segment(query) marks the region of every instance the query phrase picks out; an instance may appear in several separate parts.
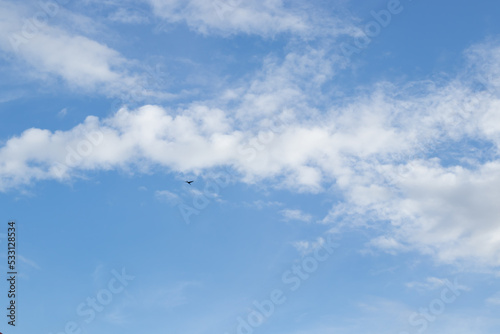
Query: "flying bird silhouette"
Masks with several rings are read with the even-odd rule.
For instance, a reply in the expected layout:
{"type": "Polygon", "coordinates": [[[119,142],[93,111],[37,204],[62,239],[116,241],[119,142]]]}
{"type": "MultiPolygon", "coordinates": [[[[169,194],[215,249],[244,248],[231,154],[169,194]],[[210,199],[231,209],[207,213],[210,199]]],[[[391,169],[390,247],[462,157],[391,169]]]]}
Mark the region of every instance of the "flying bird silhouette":
{"type": "Polygon", "coordinates": [[[192,182],[193,182],[195,181],[186,181],[184,182],[188,183],[190,186],[192,182]]]}

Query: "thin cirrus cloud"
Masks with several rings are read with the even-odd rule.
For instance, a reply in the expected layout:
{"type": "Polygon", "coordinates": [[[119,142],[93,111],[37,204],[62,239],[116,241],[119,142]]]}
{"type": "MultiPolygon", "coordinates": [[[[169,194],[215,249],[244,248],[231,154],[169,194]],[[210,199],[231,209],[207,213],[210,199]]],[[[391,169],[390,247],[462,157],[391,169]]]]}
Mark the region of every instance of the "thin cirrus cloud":
{"type": "MultiPolygon", "coordinates": [[[[454,284],[447,279],[438,278],[434,277],[429,277],[427,278],[426,278],[425,282],[417,282],[415,281],[406,283],[407,288],[416,289],[422,291],[431,290],[435,290],[444,286],[454,284]]],[[[458,284],[457,288],[464,291],[469,291],[470,289],[469,287],[458,284]]]]}
{"type": "Polygon", "coordinates": [[[186,24],[192,30],[205,35],[216,34],[225,36],[239,34],[258,35],[266,38],[285,33],[291,33],[298,36],[309,37],[322,35],[335,36],[343,35],[354,36],[359,35],[359,29],[353,24],[350,16],[327,17],[313,7],[305,3],[295,3],[272,0],[247,1],[237,0],[216,0],[212,1],[196,0],[183,1],[179,0],[148,0],[154,14],[168,24],[176,24],[181,23],[186,24]]]}
{"type": "Polygon", "coordinates": [[[109,15],[108,19],[112,21],[127,24],[144,24],[149,22],[149,17],[145,14],[141,12],[123,8],[119,8],[109,15]]]}
{"type": "Polygon", "coordinates": [[[168,0],[149,0],[155,14],[170,23],[185,22],[190,28],[201,33],[217,32],[226,34],[245,33],[249,34],[270,35],[287,31],[298,32],[306,29],[307,25],[304,18],[295,13],[291,13],[285,9],[280,1],[267,1],[245,2],[240,0],[226,1],[210,1],[192,0],[188,1],[168,0]]]}
{"type": "Polygon", "coordinates": [[[180,201],[180,199],[178,195],[174,193],[167,190],[162,190],[160,191],[156,191],[155,194],[156,198],[160,200],[164,201],[172,205],[178,204],[180,201]]]}
{"type": "Polygon", "coordinates": [[[281,211],[281,213],[286,221],[295,220],[305,222],[309,222],[312,220],[312,216],[299,210],[295,209],[286,209],[281,211]]]}
{"type": "Polygon", "coordinates": [[[496,307],[500,306],[500,292],[496,292],[495,294],[486,299],[486,303],[490,305],[492,305],[496,307]]]}

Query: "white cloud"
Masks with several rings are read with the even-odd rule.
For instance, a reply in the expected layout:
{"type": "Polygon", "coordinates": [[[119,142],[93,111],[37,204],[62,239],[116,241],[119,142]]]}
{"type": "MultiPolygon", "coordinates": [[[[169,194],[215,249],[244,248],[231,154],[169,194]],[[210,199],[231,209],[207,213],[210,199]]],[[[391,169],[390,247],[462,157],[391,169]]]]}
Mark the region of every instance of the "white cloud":
{"type": "Polygon", "coordinates": [[[27,258],[21,255],[18,255],[19,260],[23,263],[28,265],[29,266],[36,269],[40,270],[40,268],[38,264],[34,261],[27,258]]]}
{"type": "Polygon", "coordinates": [[[67,114],[67,108],[65,108],[61,109],[58,113],[57,116],[61,118],[65,117],[67,114]]]}
{"type": "MultiPolygon", "coordinates": [[[[144,171],[158,164],[171,171],[196,174],[215,167],[228,166],[243,182],[254,183],[265,180],[273,185],[297,191],[319,192],[331,187],[343,195],[343,203],[335,206],[323,222],[334,222],[337,229],[343,225],[376,227],[380,234],[369,244],[393,252],[415,249],[448,264],[461,259],[485,265],[500,265],[500,237],[498,199],[500,195],[500,162],[497,157],[500,144],[499,112],[500,102],[494,90],[477,90],[463,73],[445,83],[412,82],[403,87],[380,82],[371,93],[354,97],[345,105],[330,104],[322,113],[313,99],[320,94],[314,90],[335,73],[334,62],[327,60],[321,52],[309,49],[299,53],[290,53],[282,63],[268,58],[263,68],[248,84],[223,92],[220,98],[205,102],[195,102],[180,111],[150,105],[134,110],[123,109],[105,119],[90,116],[80,125],[67,131],[51,131],[34,128],[7,140],[0,150],[0,186],[2,190],[43,179],[65,179],[88,170],[126,169],[144,171]],[[323,78],[316,73],[327,73],[323,78]]],[[[490,51],[483,62],[495,72],[500,63],[498,52],[490,51]]],[[[485,86],[496,87],[495,78],[486,77],[485,86]]],[[[469,76],[474,77],[478,70],[472,68],[469,76]]],[[[489,50],[500,50],[499,46],[491,45],[489,50]]]]}
{"type": "Polygon", "coordinates": [[[188,293],[190,289],[202,287],[202,283],[195,281],[180,281],[166,286],[158,286],[141,290],[137,297],[126,305],[130,312],[132,312],[138,308],[147,310],[156,309],[169,310],[188,303],[189,301],[188,293]]]}
{"type": "Polygon", "coordinates": [[[169,24],[176,23],[185,23],[192,30],[202,34],[217,34],[225,36],[239,34],[258,35],[264,37],[273,37],[278,34],[289,33],[307,38],[320,35],[333,37],[343,35],[356,36],[360,31],[352,23],[354,19],[351,15],[339,15],[335,16],[328,14],[326,8],[318,8],[307,3],[297,3],[279,0],[262,0],[254,1],[232,0],[189,0],[185,1],[175,0],[148,0],[152,7],[154,14],[169,24]]]}
{"type": "Polygon", "coordinates": [[[282,1],[268,0],[249,2],[238,0],[216,0],[212,1],[194,0],[185,1],[173,0],[150,0],[155,14],[170,23],[185,22],[192,29],[204,34],[211,32],[227,34],[241,33],[265,35],[272,35],[283,32],[301,32],[307,28],[306,17],[297,12],[286,11],[282,1]]]}
{"type": "MultiPolygon", "coordinates": [[[[428,311],[431,304],[409,305],[396,300],[390,300],[374,297],[367,297],[366,300],[355,303],[360,311],[354,316],[347,316],[343,315],[326,320],[322,319],[315,324],[309,323],[305,326],[297,326],[290,334],[310,334],[333,333],[344,334],[371,333],[375,334],[382,333],[415,333],[422,332],[436,334],[456,334],[496,333],[499,324],[498,317],[485,315],[486,310],[474,308],[457,309],[456,305],[446,305],[444,311],[437,314],[428,311]]],[[[429,303],[438,299],[430,299],[429,303]]],[[[436,297],[440,298],[438,293],[436,297]]]]}
{"type": "MultiPolygon", "coordinates": [[[[149,89],[145,84],[145,78],[141,75],[132,73],[130,69],[134,67],[132,61],[125,58],[118,51],[78,33],[73,33],[55,24],[58,15],[65,16],[72,15],[55,2],[50,2],[50,8],[45,11],[41,8],[29,8],[19,4],[15,4],[5,1],[0,1],[0,50],[15,57],[20,60],[24,67],[29,69],[26,73],[37,79],[42,79],[46,76],[63,79],[71,88],[91,92],[103,93],[109,96],[126,98],[133,93],[135,100],[150,97],[169,97],[169,94],[160,94],[149,89]]],[[[86,18],[77,18],[78,23],[86,18]]],[[[88,21],[84,25],[91,25],[88,21]]]]}
{"type": "Polygon", "coordinates": [[[451,262],[459,258],[468,258],[473,261],[486,261],[492,263],[500,263],[500,228],[497,221],[500,216],[500,210],[495,199],[500,195],[500,182],[499,161],[485,163],[473,171],[458,167],[445,168],[440,166],[415,166],[409,177],[399,182],[402,190],[406,194],[405,198],[397,200],[394,204],[400,207],[390,209],[394,211],[388,215],[395,222],[399,222],[404,219],[412,218],[412,224],[401,224],[396,230],[396,235],[407,242],[415,245],[421,249],[436,252],[439,259],[445,262],[451,262]],[[469,247],[475,247],[472,252],[469,247]]]}
{"type": "Polygon", "coordinates": [[[118,22],[128,24],[141,24],[149,22],[149,18],[144,13],[134,10],[123,8],[119,8],[107,17],[110,21],[118,22]]]}
{"type": "Polygon", "coordinates": [[[155,196],[159,199],[163,200],[170,204],[174,205],[178,203],[179,203],[180,199],[178,195],[174,193],[167,190],[160,190],[162,191],[157,191],[155,192],[155,196]]]}
{"type": "Polygon", "coordinates": [[[107,274],[105,265],[101,263],[99,264],[98,264],[94,270],[91,275],[95,284],[99,284],[104,278],[106,274],[107,274]]]}
{"type": "Polygon", "coordinates": [[[114,325],[118,325],[123,326],[129,322],[130,317],[126,315],[120,307],[115,306],[115,309],[104,314],[104,320],[114,325]]]}
{"type": "Polygon", "coordinates": [[[372,246],[383,250],[389,253],[393,254],[404,249],[404,246],[398,241],[394,238],[385,236],[380,236],[371,240],[367,245],[372,246]]]}
{"type": "Polygon", "coordinates": [[[322,237],[318,237],[316,240],[312,241],[303,240],[295,242],[292,244],[302,256],[304,256],[313,252],[317,249],[321,247],[325,244],[325,239],[322,237]]]}
{"type": "Polygon", "coordinates": [[[253,207],[258,209],[259,210],[263,210],[261,209],[277,206],[281,206],[285,205],[281,202],[275,201],[269,201],[257,200],[255,201],[251,202],[253,203],[244,202],[244,205],[248,207],[253,207]]]}
{"type": "MultiPolygon", "coordinates": [[[[406,283],[406,286],[413,289],[422,290],[434,290],[439,288],[445,285],[447,281],[447,279],[442,279],[434,277],[429,277],[424,281],[426,282],[417,282],[415,281],[406,283]]],[[[462,286],[459,288],[465,290],[466,288],[462,286]]]]}
{"type": "Polygon", "coordinates": [[[493,295],[486,299],[486,303],[491,305],[498,306],[500,305],[500,292],[498,292],[494,294],[493,295]]]}
{"type": "Polygon", "coordinates": [[[285,210],[280,211],[280,212],[283,216],[285,220],[289,221],[292,220],[296,220],[305,222],[309,222],[312,220],[312,216],[309,214],[305,213],[300,210],[285,209],[285,210]]]}

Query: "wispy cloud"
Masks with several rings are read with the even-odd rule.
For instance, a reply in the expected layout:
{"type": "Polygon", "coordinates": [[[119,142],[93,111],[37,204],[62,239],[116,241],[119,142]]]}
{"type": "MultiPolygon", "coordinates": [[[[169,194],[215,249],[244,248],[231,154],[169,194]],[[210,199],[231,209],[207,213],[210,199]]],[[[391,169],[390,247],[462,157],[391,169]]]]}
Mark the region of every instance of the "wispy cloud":
{"type": "Polygon", "coordinates": [[[135,69],[135,61],[127,59],[117,51],[80,33],[70,31],[55,24],[55,17],[71,15],[66,10],[55,2],[51,3],[51,15],[44,21],[37,20],[38,14],[48,15],[41,8],[31,7],[6,1],[0,1],[0,50],[17,58],[32,77],[38,80],[43,80],[47,76],[62,79],[69,87],[86,92],[98,93],[113,97],[125,97],[133,90],[135,96],[142,96],[143,99],[157,97],[170,97],[171,95],[154,91],[147,86],[145,76],[135,69]],[[60,14],[65,11],[64,15],[60,14]]]}
{"type": "Polygon", "coordinates": [[[500,305],[500,292],[498,292],[494,294],[493,295],[486,299],[486,303],[491,305],[498,306],[500,305]]]}
{"type": "Polygon", "coordinates": [[[159,199],[165,201],[170,204],[173,205],[178,204],[180,200],[180,197],[176,194],[167,190],[160,190],[162,191],[157,191],[155,192],[155,196],[159,199]]]}
{"type": "Polygon", "coordinates": [[[271,201],[257,200],[250,203],[245,202],[244,205],[250,207],[254,207],[260,210],[265,209],[263,208],[276,207],[282,206],[285,204],[284,203],[277,201],[271,201]]]}
{"type": "Polygon", "coordinates": [[[237,0],[224,0],[206,1],[198,0],[180,1],[158,0],[149,0],[155,14],[170,23],[185,22],[190,28],[203,34],[212,33],[233,34],[238,33],[257,34],[266,36],[288,31],[299,32],[308,28],[307,17],[299,12],[285,9],[281,1],[262,1],[248,2],[237,0]]]}
{"type": "Polygon", "coordinates": [[[309,222],[311,221],[313,217],[309,214],[305,213],[300,210],[294,209],[287,209],[280,211],[280,212],[284,218],[284,220],[288,221],[293,220],[305,222],[309,222]]]}
{"type": "Polygon", "coordinates": [[[434,277],[430,277],[426,278],[425,282],[417,282],[415,281],[406,283],[405,285],[409,288],[420,290],[434,290],[439,288],[445,285],[447,280],[434,277]]]}
{"type": "Polygon", "coordinates": [[[18,255],[18,259],[23,263],[31,267],[39,270],[41,269],[39,265],[34,261],[27,258],[19,254],[18,255]]]}
{"type": "Polygon", "coordinates": [[[293,245],[302,256],[304,256],[313,252],[324,245],[326,240],[322,237],[318,237],[316,240],[312,241],[303,240],[301,241],[293,242],[293,245]]]}
{"type": "Polygon", "coordinates": [[[64,108],[60,110],[57,115],[58,117],[63,118],[67,115],[67,108],[64,108]]]}
{"type": "Polygon", "coordinates": [[[147,310],[156,309],[170,310],[179,306],[189,303],[188,290],[201,286],[202,284],[196,281],[180,281],[169,285],[159,287],[157,286],[141,290],[139,295],[128,301],[128,308],[130,312],[136,309],[147,310]]]}
{"type": "Polygon", "coordinates": [[[124,8],[117,8],[116,11],[112,12],[108,17],[109,20],[126,24],[141,24],[148,23],[150,20],[148,16],[143,12],[135,10],[124,8]]]}

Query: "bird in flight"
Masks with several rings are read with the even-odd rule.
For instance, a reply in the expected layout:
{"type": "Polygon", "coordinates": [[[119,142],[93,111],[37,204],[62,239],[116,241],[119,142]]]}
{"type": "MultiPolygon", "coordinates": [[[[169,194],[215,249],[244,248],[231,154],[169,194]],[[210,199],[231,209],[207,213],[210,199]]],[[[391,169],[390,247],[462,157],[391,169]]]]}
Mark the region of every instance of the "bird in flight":
{"type": "Polygon", "coordinates": [[[192,182],[193,182],[195,181],[186,181],[184,182],[188,183],[190,186],[192,182]]]}

